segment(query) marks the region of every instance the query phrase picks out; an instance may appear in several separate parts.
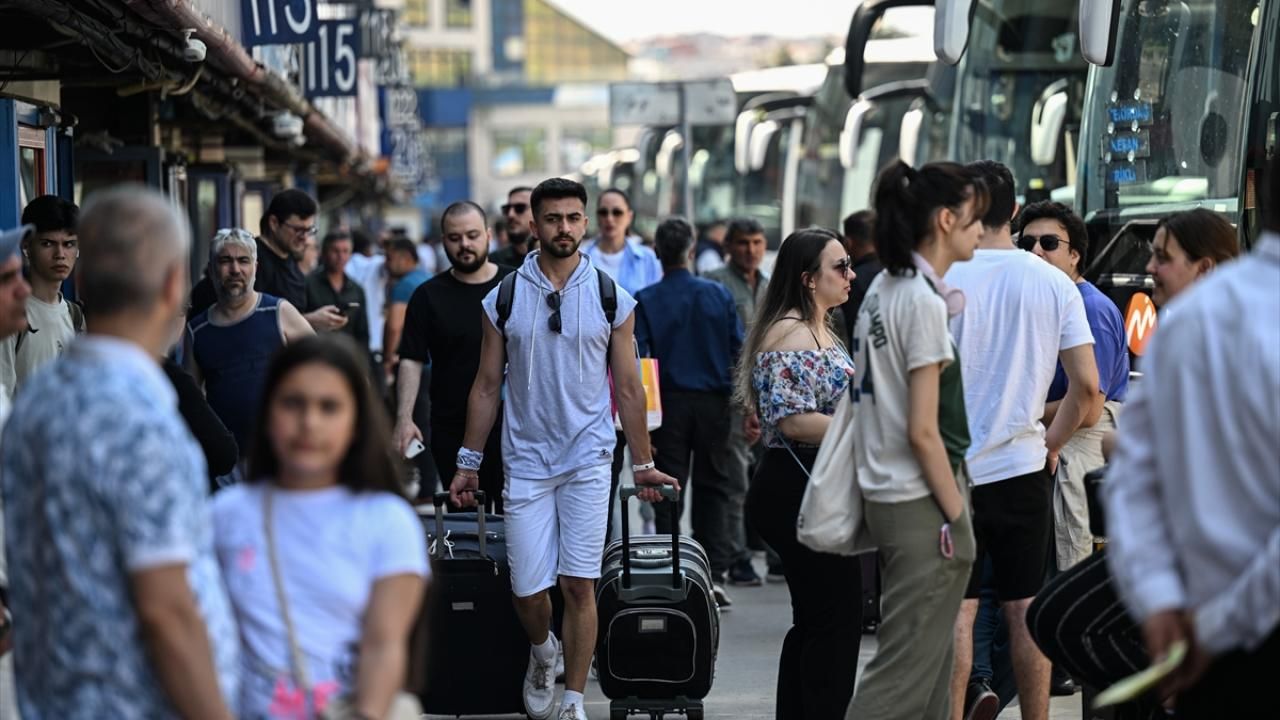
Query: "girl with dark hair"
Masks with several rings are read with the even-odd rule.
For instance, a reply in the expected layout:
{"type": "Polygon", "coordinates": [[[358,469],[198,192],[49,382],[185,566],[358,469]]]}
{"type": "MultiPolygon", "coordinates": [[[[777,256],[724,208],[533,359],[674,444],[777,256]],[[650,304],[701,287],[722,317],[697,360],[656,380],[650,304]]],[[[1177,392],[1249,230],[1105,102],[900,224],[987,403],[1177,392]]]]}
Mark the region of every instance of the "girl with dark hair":
{"type": "Polygon", "coordinates": [[[636,216],[626,193],[619,189],[611,188],[601,192],[597,199],[597,224],[598,234],[583,244],[583,250],[596,266],[608,274],[633,296],[641,290],[661,280],[662,276],[661,264],[653,250],[643,245],[639,237],[630,232],[636,216]]]}
{"type": "Polygon", "coordinates": [[[814,227],[794,233],[781,246],[771,282],[744,349],[737,373],[736,400],[760,418],[766,450],[746,500],[747,519],[781,559],[792,602],[793,623],[784,640],[779,661],[776,718],[812,720],[840,717],[853,693],[861,635],[861,568],[856,558],[815,552],[799,543],[795,535],[799,508],[818,449],[838,400],[848,387],[854,367],[827,320],[829,312],[847,300],[852,279],[851,262],[837,233],[814,227]]]}
{"type": "Polygon", "coordinates": [[[393,455],[387,421],[369,385],[363,360],[349,337],[324,334],[289,345],[276,354],[269,368],[249,462],[248,482],[222,490],[213,500],[214,531],[218,557],[240,628],[243,665],[240,718],[312,718],[341,701],[360,717],[385,718],[406,675],[408,640],[429,574],[423,527],[402,494],[401,469],[393,455]]]}
{"type": "Polygon", "coordinates": [[[878,178],[875,193],[877,223],[875,242],[886,271],[872,281],[854,327],[856,473],[864,501],[865,522],[880,554],[884,610],[877,649],[848,708],[847,718],[937,719],[950,717],[954,626],[976,551],[969,515],[964,457],[970,443],[959,363],[947,318],[963,309],[963,295],[948,289],[941,279],[953,263],[971,259],[979,241],[987,202],[985,186],[963,166],[936,162],[916,170],[899,162],[885,168],[878,178]]]}

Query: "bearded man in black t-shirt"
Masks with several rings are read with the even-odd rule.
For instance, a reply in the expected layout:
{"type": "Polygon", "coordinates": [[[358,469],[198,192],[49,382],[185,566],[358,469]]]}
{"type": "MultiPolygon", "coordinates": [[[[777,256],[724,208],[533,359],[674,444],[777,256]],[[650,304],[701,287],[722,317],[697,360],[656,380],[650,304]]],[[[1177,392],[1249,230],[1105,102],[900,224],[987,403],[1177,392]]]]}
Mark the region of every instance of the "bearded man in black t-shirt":
{"type": "MultiPolygon", "coordinates": [[[[453,267],[420,286],[409,300],[399,349],[398,396],[395,437],[402,454],[415,439],[424,443],[424,429],[429,428],[431,455],[441,478],[453,478],[457,451],[463,445],[469,392],[479,367],[483,332],[481,300],[512,270],[489,261],[488,253],[490,235],[484,209],[471,201],[462,201],[449,206],[442,215],[441,226],[444,248],[453,267]],[[429,402],[419,402],[423,367],[431,363],[429,402]]],[[[480,471],[480,489],[486,491],[500,513],[503,484],[501,441],[501,423],[499,419],[488,438],[480,471]]],[[[420,492],[429,493],[433,489],[424,487],[420,492]]]]}

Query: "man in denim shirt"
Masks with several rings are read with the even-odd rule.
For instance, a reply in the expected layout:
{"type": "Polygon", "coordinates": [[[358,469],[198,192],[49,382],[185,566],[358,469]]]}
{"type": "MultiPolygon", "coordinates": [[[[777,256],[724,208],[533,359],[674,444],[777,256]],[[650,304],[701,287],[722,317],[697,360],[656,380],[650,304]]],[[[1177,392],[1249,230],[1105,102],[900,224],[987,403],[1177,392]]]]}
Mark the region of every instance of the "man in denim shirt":
{"type": "Polygon", "coordinates": [[[0,478],[5,499],[11,604],[16,618],[14,637],[19,708],[24,718],[229,718],[238,687],[238,638],[213,552],[211,526],[204,502],[207,490],[204,458],[178,412],[176,395],[157,361],[168,349],[174,322],[185,302],[190,241],[187,223],[160,194],[133,185],[92,196],[82,215],[80,290],[89,312],[89,334],[73,343],[64,356],[32,380],[18,399],[0,446],[0,478]]]}

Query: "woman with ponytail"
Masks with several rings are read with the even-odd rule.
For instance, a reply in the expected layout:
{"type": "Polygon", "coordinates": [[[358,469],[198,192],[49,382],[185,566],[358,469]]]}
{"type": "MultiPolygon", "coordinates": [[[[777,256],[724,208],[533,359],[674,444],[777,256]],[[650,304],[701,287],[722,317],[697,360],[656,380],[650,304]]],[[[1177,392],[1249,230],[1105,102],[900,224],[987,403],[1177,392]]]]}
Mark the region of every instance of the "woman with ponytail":
{"type": "Polygon", "coordinates": [[[951,716],[950,682],[954,652],[952,629],[962,601],[975,552],[964,460],[969,438],[959,361],[947,322],[963,309],[964,297],[940,280],[953,263],[970,260],[978,244],[988,198],[984,184],[961,165],[934,162],[915,170],[899,161],[881,171],[875,188],[876,248],[885,270],[873,281],[861,306],[854,331],[856,464],[866,523],[881,556],[883,613],[876,651],[848,709],[847,718],[942,720],[951,716]]]}

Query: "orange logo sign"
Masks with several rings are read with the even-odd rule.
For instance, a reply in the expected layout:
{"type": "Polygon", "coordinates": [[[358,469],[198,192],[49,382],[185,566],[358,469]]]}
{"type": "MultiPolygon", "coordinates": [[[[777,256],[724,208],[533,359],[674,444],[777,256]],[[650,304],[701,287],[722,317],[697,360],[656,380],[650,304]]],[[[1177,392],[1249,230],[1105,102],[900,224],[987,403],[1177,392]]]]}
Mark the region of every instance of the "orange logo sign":
{"type": "Polygon", "coordinates": [[[1131,352],[1138,356],[1142,356],[1155,329],[1157,322],[1157,314],[1156,309],[1149,296],[1140,292],[1132,296],[1127,307],[1125,323],[1127,344],[1131,352]]]}

